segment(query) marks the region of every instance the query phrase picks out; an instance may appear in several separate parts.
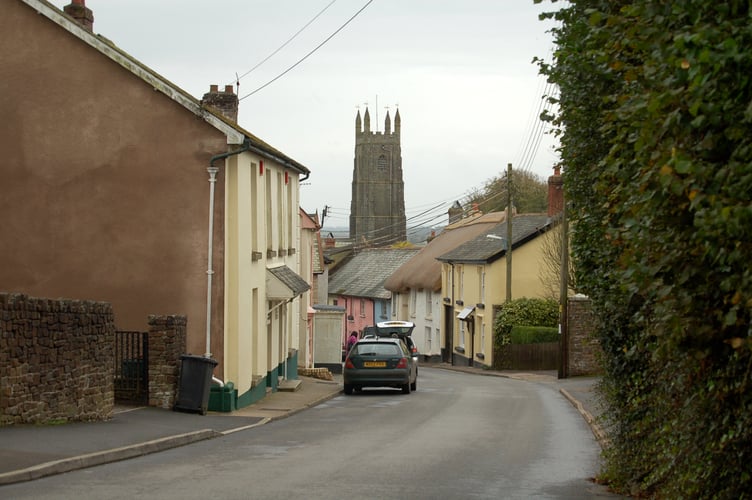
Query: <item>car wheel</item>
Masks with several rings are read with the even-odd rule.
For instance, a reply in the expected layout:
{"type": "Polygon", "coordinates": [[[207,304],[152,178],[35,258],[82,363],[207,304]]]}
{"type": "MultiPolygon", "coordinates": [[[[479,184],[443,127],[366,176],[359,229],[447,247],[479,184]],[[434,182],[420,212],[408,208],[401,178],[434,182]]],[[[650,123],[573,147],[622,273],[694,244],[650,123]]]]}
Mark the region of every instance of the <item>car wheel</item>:
{"type": "Polygon", "coordinates": [[[405,394],[410,394],[411,390],[411,385],[408,381],[408,383],[402,385],[402,393],[405,394]]]}
{"type": "Polygon", "coordinates": [[[349,384],[344,384],[344,393],[347,395],[351,395],[353,392],[353,385],[349,384]]]}
{"type": "Polygon", "coordinates": [[[412,391],[416,391],[417,389],[417,376],[414,382],[410,384],[410,388],[412,391]]]}

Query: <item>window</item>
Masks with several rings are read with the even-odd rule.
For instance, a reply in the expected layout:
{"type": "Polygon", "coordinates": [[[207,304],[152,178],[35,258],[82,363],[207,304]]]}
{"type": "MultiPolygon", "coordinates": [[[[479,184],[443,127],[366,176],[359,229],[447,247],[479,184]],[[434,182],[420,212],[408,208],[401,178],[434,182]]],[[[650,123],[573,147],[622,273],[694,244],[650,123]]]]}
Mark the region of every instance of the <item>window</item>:
{"type": "Polygon", "coordinates": [[[252,174],[250,177],[251,184],[250,188],[251,194],[251,199],[254,200],[251,205],[252,214],[251,215],[251,251],[260,251],[259,244],[259,236],[258,232],[259,224],[259,216],[258,212],[260,208],[255,200],[259,199],[258,186],[257,164],[252,162],[251,167],[252,174]]]}
{"type": "Polygon", "coordinates": [[[411,317],[415,315],[416,310],[417,290],[415,289],[411,289],[410,292],[410,300],[409,313],[411,317]]]}
{"type": "Polygon", "coordinates": [[[380,316],[381,318],[388,319],[388,313],[387,302],[383,300],[379,302],[380,306],[380,316]]]}
{"type": "Polygon", "coordinates": [[[481,343],[479,352],[482,354],[485,354],[485,336],[486,326],[485,322],[481,322],[481,330],[480,341],[481,343]]]}
{"type": "Polygon", "coordinates": [[[431,318],[432,314],[432,301],[433,297],[432,296],[433,294],[431,290],[424,290],[425,299],[426,315],[427,318],[431,318]]]}
{"type": "Polygon", "coordinates": [[[425,327],[425,346],[428,353],[432,353],[431,346],[431,328],[429,327],[425,327]]]}
{"type": "Polygon", "coordinates": [[[286,218],[287,240],[287,248],[293,248],[296,244],[293,237],[295,233],[293,232],[296,226],[294,217],[298,214],[294,209],[293,188],[292,176],[287,172],[285,172],[286,179],[289,179],[286,184],[286,218]]]}
{"type": "Polygon", "coordinates": [[[277,250],[285,248],[284,242],[285,234],[285,207],[283,196],[283,188],[284,184],[283,177],[283,172],[277,172],[276,179],[276,213],[277,235],[277,250]]]}
{"type": "Polygon", "coordinates": [[[485,267],[482,266],[478,268],[480,289],[479,292],[479,303],[485,303],[485,278],[486,274],[485,271],[485,267]]]}
{"type": "Polygon", "coordinates": [[[385,170],[388,166],[388,161],[385,155],[382,155],[378,157],[377,162],[377,167],[381,170],[385,170]]]}
{"type": "Polygon", "coordinates": [[[378,355],[389,356],[399,356],[403,354],[397,344],[393,343],[361,343],[354,345],[351,355],[358,354],[356,355],[367,356],[371,355],[374,356],[378,355]]]}
{"type": "Polygon", "coordinates": [[[463,298],[464,282],[464,269],[462,265],[458,265],[457,270],[459,277],[458,296],[459,300],[464,300],[463,298]]]}
{"type": "Polygon", "coordinates": [[[268,250],[273,250],[273,213],[272,194],[271,175],[267,175],[265,178],[265,190],[266,222],[266,246],[268,250]]]}
{"type": "Polygon", "coordinates": [[[360,301],[360,315],[361,317],[365,317],[366,313],[366,310],[365,299],[361,298],[360,301]]]}

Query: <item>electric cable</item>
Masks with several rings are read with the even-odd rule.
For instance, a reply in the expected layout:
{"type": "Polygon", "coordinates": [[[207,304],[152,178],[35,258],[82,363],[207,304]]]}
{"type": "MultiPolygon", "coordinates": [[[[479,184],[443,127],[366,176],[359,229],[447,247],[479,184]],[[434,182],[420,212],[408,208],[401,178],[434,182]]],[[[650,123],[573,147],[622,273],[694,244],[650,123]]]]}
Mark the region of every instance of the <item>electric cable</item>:
{"type": "Polygon", "coordinates": [[[262,60],[254,66],[249,70],[241,75],[236,77],[236,83],[239,85],[240,80],[252,72],[263,64],[279,52],[285,47],[319,17],[334,3],[338,0],[330,0],[332,1],[328,4],[320,11],[291,37],[286,41],[278,48],[268,56],[262,60]]]}
{"type": "Polygon", "coordinates": [[[283,72],[266,83],[253,91],[238,99],[238,101],[242,100],[250,96],[255,94],[269,85],[276,81],[283,76],[303,62],[343,29],[374,1],[372,0],[368,0],[364,6],[362,7],[351,17],[328,37],[312,50],[283,72]]]}

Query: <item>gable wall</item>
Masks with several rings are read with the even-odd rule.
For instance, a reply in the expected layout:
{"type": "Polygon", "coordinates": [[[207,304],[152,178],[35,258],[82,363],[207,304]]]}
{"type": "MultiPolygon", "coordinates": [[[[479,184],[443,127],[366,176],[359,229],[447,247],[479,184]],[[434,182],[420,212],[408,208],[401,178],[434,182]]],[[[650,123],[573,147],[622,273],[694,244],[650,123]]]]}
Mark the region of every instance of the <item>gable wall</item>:
{"type": "MultiPolygon", "coordinates": [[[[0,22],[0,64],[4,69],[0,87],[0,151],[4,151],[0,167],[3,184],[0,252],[5,258],[0,275],[3,290],[39,296],[75,298],[111,302],[118,329],[144,329],[148,314],[185,314],[188,318],[188,352],[204,354],[205,326],[208,187],[206,168],[211,156],[227,150],[225,137],[194,115],[44,17],[19,2],[6,2],[0,22]]],[[[222,291],[223,204],[216,203],[214,289],[222,291]]],[[[215,324],[221,325],[221,292],[213,300],[215,324]]],[[[216,196],[222,200],[224,183],[221,169],[216,196]]]]}

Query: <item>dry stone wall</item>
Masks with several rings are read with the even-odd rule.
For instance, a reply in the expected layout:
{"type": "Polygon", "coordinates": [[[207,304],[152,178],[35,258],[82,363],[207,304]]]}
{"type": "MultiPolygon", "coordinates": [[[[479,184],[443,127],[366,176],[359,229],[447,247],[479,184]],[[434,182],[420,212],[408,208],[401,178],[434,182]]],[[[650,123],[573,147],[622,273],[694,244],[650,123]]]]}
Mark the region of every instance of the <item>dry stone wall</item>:
{"type": "Polygon", "coordinates": [[[22,294],[0,293],[0,425],[103,420],[111,418],[114,406],[113,354],[114,320],[112,308],[109,303],[73,300],[33,298],[22,294]]]}
{"type": "Polygon", "coordinates": [[[149,327],[149,355],[148,359],[149,385],[148,405],[168,409],[173,407],[176,401],[176,396],[179,378],[180,360],[181,355],[185,352],[187,319],[185,316],[162,316],[152,315],[148,317],[149,327]]]}

